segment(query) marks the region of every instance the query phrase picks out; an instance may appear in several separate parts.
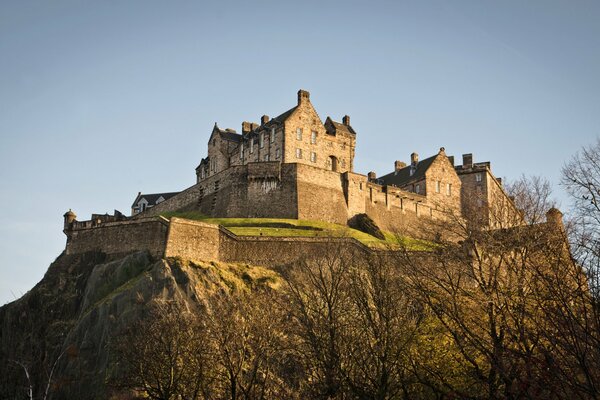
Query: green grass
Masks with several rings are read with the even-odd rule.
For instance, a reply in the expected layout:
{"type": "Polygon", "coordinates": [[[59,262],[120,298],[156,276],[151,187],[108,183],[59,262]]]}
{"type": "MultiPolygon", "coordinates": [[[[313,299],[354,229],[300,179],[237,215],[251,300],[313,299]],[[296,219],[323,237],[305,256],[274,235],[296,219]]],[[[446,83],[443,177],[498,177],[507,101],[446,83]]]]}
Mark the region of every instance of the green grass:
{"type": "Polygon", "coordinates": [[[411,250],[431,250],[432,244],[428,242],[408,237],[396,235],[390,232],[384,232],[385,240],[378,239],[366,233],[341,225],[320,221],[268,218],[210,218],[197,212],[168,212],[161,215],[166,218],[176,217],[200,221],[211,224],[221,225],[234,234],[240,236],[300,237],[348,237],[353,238],[368,246],[376,248],[397,248],[404,245],[411,250]]]}

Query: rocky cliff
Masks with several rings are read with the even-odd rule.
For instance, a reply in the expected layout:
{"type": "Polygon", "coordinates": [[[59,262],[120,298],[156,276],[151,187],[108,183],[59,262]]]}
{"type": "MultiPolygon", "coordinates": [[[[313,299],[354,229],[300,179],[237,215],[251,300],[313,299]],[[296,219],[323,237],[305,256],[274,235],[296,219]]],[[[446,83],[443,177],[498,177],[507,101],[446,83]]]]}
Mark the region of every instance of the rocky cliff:
{"type": "Polygon", "coordinates": [[[52,263],[44,277],[34,288],[21,298],[0,308],[0,399],[28,398],[31,386],[34,398],[43,398],[47,390],[51,399],[101,399],[110,397],[110,387],[107,382],[109,375],[114,374],[115,358],[111,351],[111,342],[147,312],[150,302],[160,299],[199,303],[213,292],[225,289],[243,289],[252,284],[253,276],[274,276],[273,272],[242,265],[195,264],[179,259],[154,259],[146,252],[138,252],[117,260],[109,260],[103,253],[88,253],[77,255],[61,255],[52,263]]]}

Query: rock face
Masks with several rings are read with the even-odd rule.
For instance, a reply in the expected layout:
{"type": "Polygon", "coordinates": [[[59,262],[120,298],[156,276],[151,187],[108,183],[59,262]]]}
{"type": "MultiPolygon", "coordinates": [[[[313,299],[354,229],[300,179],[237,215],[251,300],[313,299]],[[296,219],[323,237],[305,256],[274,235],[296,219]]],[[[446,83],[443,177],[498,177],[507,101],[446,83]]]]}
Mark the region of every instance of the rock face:
{"type": "Polygon", "coordinates": [[[385,237],[381,230],[373,220],[366,214],[358,214],[352,218],[349,222],[349,226],[353,228],[361,231],[382,240],[385,240],[385,237]]]}
{"type": "Polygon", "coordinates": [[[24,372],[27,368],[35,397],[42,398],[48,382],[48,376],[54,367],[49,391],[54,399],[101,399],[110,397],[110,387],[106,384],[108,377],[115,373],[115,359],[110,350],[111,340],[119,336],[131,323],[144,315],[150,302],[157,299],[199,302],[215,291],[249,284],[248,279],[257,268],[239,265],[194,264],[177,259],[154,259],[146,252],[138,252],[117,260],[108,260],[103,253],[87,253],[75,256],[61,255],[52,263],[43,279],[34,288],[21,298],[0,308],[0,398],[26,398],[30,384],[24,372]]]}

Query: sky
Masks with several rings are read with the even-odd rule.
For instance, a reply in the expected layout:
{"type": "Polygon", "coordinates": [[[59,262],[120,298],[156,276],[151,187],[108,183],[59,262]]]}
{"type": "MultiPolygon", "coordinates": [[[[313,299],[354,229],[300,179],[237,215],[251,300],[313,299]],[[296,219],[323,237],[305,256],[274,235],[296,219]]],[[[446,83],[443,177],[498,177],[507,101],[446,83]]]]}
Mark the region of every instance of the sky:
{"type": "Polygon", "coordinates": [[[0,9],[0,305],[17,299],[34,286],[65,247],[62,214],[72,208],[81,220],[116,209],[128,214],[138,190],[145,193],[179,191],[195,183],[195,168],[206,153],[206,144],[214,123],[240,131],[242,121],[258,121],[263,113],[273,117],[296,105],[296,91],[306,89],[323,122],[328,115],[339,121],[347,113],[357,134],[355,172],[391,173],[394,160],[409,161],[412,151],[428,158],[442,147],[459,162],[463,153],[473,153],[475,162],[490,161],[494,175],[513,181],[523,175],[540,175],[551,182],[560,207],[566,211],[569,205],[559,185],[561,166],[583,146],[593,143],[600,133],[600,2],[583,0],[545,1],[326,1],[61,1],[1,0],[0,9]]]}

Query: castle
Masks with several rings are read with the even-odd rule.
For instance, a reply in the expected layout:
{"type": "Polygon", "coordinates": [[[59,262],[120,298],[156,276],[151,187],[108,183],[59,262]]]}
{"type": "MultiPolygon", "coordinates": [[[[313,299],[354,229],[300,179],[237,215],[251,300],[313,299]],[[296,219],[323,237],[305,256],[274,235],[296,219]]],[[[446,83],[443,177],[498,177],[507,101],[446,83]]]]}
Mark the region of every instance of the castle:
{"type": "Polygon", "coordinates": [[[414,152],[408,164],[395,160],[393,171],[378,178],[375,173],[362,174],[354,172],[354,159],[357,133],[351,125],[348,114],[339,123],[328,116],[324,123],[310,102],[310,93],[299,89],[296,105],[275,118],[262,115],[260,123],[243,122],[241,134],[232,129],[221,129],[215,124],[208,141],[208,155],[201,160],[196,170],[196,184],[139,214],[143,206],[134,205],[132,212],[137,215],[158,215],[167,211],[184,210],[196,210],[213,217],[282,218],[321,220],[345,225],[357,214],[368,214],[381,228],[393,231],[407,231],[418,229],[417,217],[444,218],[449,213],[460,214],[467,208],[481,210],[483,223],[494,227],[507,215],[500,216],[488,206],[501,203],[508,216],[513,203],[503,190],[500,179],[493,177],[489,162],[475,163],[471,154],[463,154],[462,164],[455,166],[453,157],[448,157],[442,147],[437,154],[422,160],[414,152]]]}
{"type": "MultiPolygon", "coordinates": [[[[73,247],[73,238],[85,236],[82,232],[103,226],[132,226],[143,221],[156,221],[162,213],[176,211],[197,211],[210,217],[265,218],[280,218],[324,221],[345,225],[358,215],[367,214],[381,229],[406,234],[417,234],[427,222],[464,217],[468,213],[477,217],[480,224],[491,228],[517,224],[521,215],[502,187],[502,182],[492,174],[489,162],[475,163],[471,154],[463,154],[461,164],[455,166],[454,157],[446,155],[443,147],[433,156],[421,160],[415,152],[410,157],[410,164],[395,160],[392,171],[379,177],[373,171],[365,175],[354,171],[354,160],[357,132],[352,128],[348,114],[338,122],[327,116],[324,123],[311,103],[309,92],[299,89],[295,106],[274,118],[263,115],[258,123],[242,122],[241,134],[232,129],[222,129],[215,123],[208,141],[207,157],[201,159],[196,171],[196,184],[180,192],[145,195],[139,193],[132,207],[132,217],[126,217],[119,213],[112,216],[94,214],[91,221],[78,222],[70,213],[65,214],[65,232],[68,237],[67,248],[73,247]]],[[[168,221],[163,218],[157,225],[158,232],[168,221]]]]}

